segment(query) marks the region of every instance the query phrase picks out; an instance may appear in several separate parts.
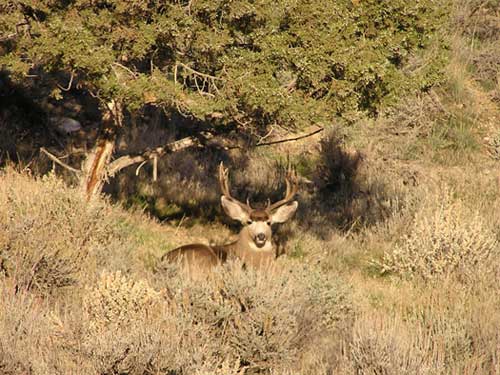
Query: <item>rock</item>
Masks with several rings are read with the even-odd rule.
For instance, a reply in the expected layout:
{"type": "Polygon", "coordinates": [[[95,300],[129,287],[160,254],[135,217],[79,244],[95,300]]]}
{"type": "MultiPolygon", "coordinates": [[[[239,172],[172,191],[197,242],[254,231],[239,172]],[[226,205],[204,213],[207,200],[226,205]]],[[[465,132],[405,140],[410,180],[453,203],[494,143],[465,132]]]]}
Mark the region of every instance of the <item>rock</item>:
{"type": "Polygon", "coordinates": [[[50,120],[53,125],[55,125],[57,131],[62,134],[67,135],[71,134],[72,133],[79,132],[82,128],[82,127],[79,121],[73,119],[68,117],[54,117],[50,118],[50,120]]]}

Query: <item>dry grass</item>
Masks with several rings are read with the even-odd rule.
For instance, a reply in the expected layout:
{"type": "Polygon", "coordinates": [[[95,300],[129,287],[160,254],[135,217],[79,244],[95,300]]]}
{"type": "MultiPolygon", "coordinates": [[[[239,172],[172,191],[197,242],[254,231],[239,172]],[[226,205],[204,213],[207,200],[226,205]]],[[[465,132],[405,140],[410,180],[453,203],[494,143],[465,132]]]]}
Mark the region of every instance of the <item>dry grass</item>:
{"type": "Polygon", "coordinates": [[[173,374],[256,373],[294,369],[308,350],[313,351],[318,340],[333,336],[350,324],[351,303],[348,298],[349,290],[337,277],[322,272],[319,268],[285,260],[264,272],[241,269],[241,265],[231,265],[216,272],[203,284],[184,275],[172,265],[147,266],[158,249],[151,249],[140,258],[129,252],[130,247],[140,249],[141,236],[133,232],[147,229],[136,225],[133,216],[124,221],[125,214],[101,201],[88,206],[77,190],[66,187],[54,176],[38,179],[8,170],[0,178],[0,198],[4,200],[3,211],[2,272],[0,276],[0,291],[3,303],[0,307],[0,369],[7,374],[79,374],[132,374],[165,373],[173,374]],[[32,223],[19,229],[18,223],[32,223]]]}
{"type": "Polygon", "coordinates": [[[391,272],[404,277],[414,277],[429,281],[440,278],[455,277],[462,282],[468,283],[476,281],[479,272],[484,273],[491,273],[488,267],[499,255],[498,243],[492,229],[479,212],[469,209],[459,200],[454,200],[452,192],[445,187],[440,194],[428,196],[422,207],[418,212],[411,226],[411,230],[396,247],[393,251],[385,254],[382,266],[382,272],[391,272]]]}
{"type": "Polygon", "coordinates": [[[116,234],[105,218],[106,205],[101,202],[94,202],[89,205],[74,191],[65,186],[57,177],[50,175],[33,182],[30,176],[19,174],[11,170],[1,171],[0,198],[0,260],[0,272],[15,280],[18,289],[36,289],[42,292],[51,292],[58,288],[74,284],[88,256],[100,252],[105,252],[112,239],[116,234]]]}
{"type": "Polygon", "coordinates": [[[168,176],[154,188],[144,185],[144,197],[161,197],[154,209],[168,216],[203,213],[205,222],[184,218],[174,225],[162,225],[138,212],[125,212],[102,201],[87,205],[76,192],[52,176],[38,179],[6,169],[0,177],[0,374],[170,374],[224,375],[257,373],[276,374],[500,374],[500,288],[498,168],[498,106],[494,95],[498,88],[498,1],[460,0],[457,4],[446,81],[431,92],[401,100],[400,105],[374,119],[362,120],[348,127],[334,129],[312,152],[309,140],[261,151],[251,159],[234,154],[234,193],[243,198],[254,191],[254,201],[277,197],[283,189],[282,171],[286,152],[298,165],[300,174],[313,182],[301,185],[299,213],[294,221],[277,233],[288,250],[272,270],[257,272],[229,264],[201,282],[181,275],[175,267],[158,263],[158,257],[172,247],[191,242],[229,242],[231,230],[217,222],[205,221],[215,215],[218,200],[214,170],[221,155],[176,155],[165,161],[162,169],[168,176]],[[176,169],[195,170],[194,174],[172,172],[176,169]],[[381,270],[400,276],[388,278],[381,270]]]}

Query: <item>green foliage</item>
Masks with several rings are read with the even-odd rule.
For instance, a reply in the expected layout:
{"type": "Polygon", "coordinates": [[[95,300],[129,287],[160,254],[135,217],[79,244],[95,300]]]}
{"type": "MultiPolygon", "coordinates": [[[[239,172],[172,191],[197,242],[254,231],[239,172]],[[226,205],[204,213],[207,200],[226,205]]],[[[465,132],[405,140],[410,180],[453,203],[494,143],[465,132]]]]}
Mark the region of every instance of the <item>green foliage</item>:
{"type": "Polygon", "coordinates": [[[61,2],[50,0],[21,0],[0,6],[0,34],[15,36],[1,43],[6,53],[0,60],[0,64],[21,81],[27,73],[38,75],[53,95],[60,95],[54,89],[73,74],[80,86],[92,91],[103,99],[122,99],[131,111],[148,103],[216,124],[236,123],[263,126],[275,122],[287,126],[302,126],[315,122],[329,122],[337,115],[351,120],[360,112],[375,113],[402,90],[426,89],[440,80],[441,66],[445,58],[444,46],[434,32],[445,24],[448,3],[444,2],[438,7],[430,0],[410,4],[402,0],[387,2],[372,0],[359,2],[323,0],[238,1],[204,0],[193,2],[178,1],[80,0],[61,2]],[[411,58],[430,45],[435,47],[423,64],[407,65],[411,58]]]}

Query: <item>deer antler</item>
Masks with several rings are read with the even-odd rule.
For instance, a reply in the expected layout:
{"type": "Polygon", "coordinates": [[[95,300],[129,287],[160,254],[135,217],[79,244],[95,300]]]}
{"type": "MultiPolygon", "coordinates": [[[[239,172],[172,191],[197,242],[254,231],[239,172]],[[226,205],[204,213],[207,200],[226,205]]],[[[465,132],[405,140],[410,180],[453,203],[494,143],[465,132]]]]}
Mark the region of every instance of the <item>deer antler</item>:
{"type": "Polygon", "coordinates": [[[284,198],[272,204],[268,199],[268,204],[266,210],[269,212],[291,201],[294,197],[298,190],[298,180],[296,171],[289,165],[285,179],[286,183],[286,192],[284,198]]]}
{"type": "Polygon", "coordinates": [[[252,209],[247,200],[247,205],[241,202],[233,197],[232,196],[230,192],[228,178],[229,173],[227,168],[224,167],[223,162],[221,162],[219,166],[219,182],[222,194],[223,195],[228,199],[236,203],[243,209],[249,213],[252,209]]]}

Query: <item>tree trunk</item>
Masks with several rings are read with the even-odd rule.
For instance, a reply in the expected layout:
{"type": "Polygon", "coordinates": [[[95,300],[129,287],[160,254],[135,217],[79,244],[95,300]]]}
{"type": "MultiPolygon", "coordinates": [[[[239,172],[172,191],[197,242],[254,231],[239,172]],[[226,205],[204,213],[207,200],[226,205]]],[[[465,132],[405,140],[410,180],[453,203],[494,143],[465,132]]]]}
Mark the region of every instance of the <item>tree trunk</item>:
{"type": "Polygon", "coordinates": [[[83,165],[82,170],[83,174],[81,180],[81,186],[87,200],[91,200],[95,196],[99,195],[106,179],[107,167],[111,159],[114,149],[117,133],[122,126],[123,114],[121,104],[113,100],[107,104],[108,109],[103,117],[103,122],[99,136],[93,149],[88,155],[83,165]]]}

